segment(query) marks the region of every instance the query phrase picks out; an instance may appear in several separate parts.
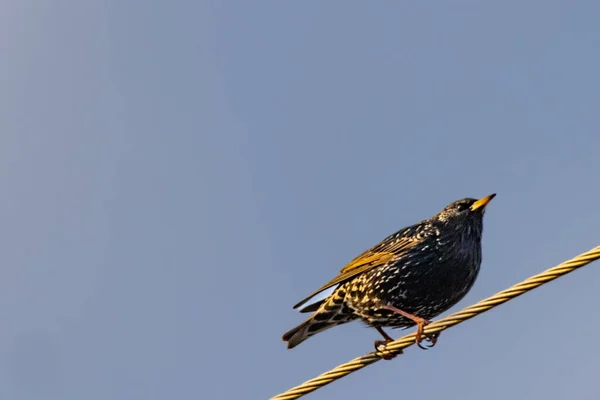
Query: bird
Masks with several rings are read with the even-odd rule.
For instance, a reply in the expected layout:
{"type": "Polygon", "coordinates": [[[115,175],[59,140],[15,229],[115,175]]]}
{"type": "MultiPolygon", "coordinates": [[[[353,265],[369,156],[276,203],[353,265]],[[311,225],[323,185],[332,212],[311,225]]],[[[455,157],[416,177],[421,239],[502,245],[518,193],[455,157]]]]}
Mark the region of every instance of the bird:
{"type": "Polygon", "coordinates": [[[376,350],[393,340],[382,328],[408,328],[417,325],[416,344],[422,348],[432,347],[437,341],[439,334],[424,336],[423,329],[432,319],[454,306],[471,290],[479,273],[482,257],[482,246],[483,218],[487,205],[497,195],[494,193],[480,199],[464,198],[450,203],[435,215],[418,223],[405,227],[390,235],[349,262],[338,275],[293,307],[304,313],[313,312],[311,316],[299,325],[285,333],[282,338],[290,350],[312,336],[335,326],[358,320],[375,329],[382,335],[384,340],[376,340],[374,344],[376,350]],[[323,299],[300,308],[317,295],[333,287],[332,293],[323,299]],[[420,343],[425,339],[431,344],[425,347],[420,343]]]}

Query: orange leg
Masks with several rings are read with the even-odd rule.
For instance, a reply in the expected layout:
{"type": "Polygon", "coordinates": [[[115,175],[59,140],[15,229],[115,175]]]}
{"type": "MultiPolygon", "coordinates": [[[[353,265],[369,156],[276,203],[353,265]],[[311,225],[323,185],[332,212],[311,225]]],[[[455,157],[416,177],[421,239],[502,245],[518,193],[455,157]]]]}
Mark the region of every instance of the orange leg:
{"type": "Polygon", "coordinates": [[[438,336],[439,338],[439,333],[432,334],[424,339],[428,340],[432,344],[427,347],[422,346],[421,343],[424,338],[423,335],[423,330],[425,326],[431,323],[431,321],[425,319],[406,312],[392,306],[387,305],[382,308],[384,308],[399,314],[413,321],[417,325],[416,342],[419,347],[425,350],[434,346],[437,342],[438,336]]]}
{"type": "MultiPolygon", "coordinates": [[[[375,350],[378,351],[380,346],[384,345],[394,340],[381,328],[382,327],[376,326],[377,331],[384,337],[384,340],[377,340],[374,342],[375,350]]],[[[382,355],[382,358],[386,360],[390,360],[396,357],[397,354],[390,354],[388,355],[382,355]]]]}

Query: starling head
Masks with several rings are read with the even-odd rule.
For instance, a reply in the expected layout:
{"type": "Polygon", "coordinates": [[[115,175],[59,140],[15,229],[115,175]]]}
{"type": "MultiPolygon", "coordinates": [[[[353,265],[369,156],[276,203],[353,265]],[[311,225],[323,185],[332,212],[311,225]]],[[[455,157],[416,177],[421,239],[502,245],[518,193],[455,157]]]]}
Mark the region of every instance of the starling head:
{"type": "Polygon", "coordinates": [[[490,201],[497,195],[495,193],[479,199],[467,198],[456,201],[448,205],[439,213],[432,218],[433,224],[437,225],[442,233],[441,238],[440,245],[444,247],[446,254],[454,254],[455,259],[461,259],[468,264],[476,265],[478,270],[481,260],[481,242],[483,227],[483,217],[485,208],[490,201]]]}
{"type": "MultiPolygon", "coordinates": [[[[497,195],[494,193],[480,199],[466,198],[458,200],[449,204],[439,213],[432,218],[444,223],[449,224],[457,228],[464,227],[466,228],[471,226],[479,227],[482,225],[482,221],[486,206],[497,195]]],[[[481,229],[475,229],[479,231],[481,229]]]]}

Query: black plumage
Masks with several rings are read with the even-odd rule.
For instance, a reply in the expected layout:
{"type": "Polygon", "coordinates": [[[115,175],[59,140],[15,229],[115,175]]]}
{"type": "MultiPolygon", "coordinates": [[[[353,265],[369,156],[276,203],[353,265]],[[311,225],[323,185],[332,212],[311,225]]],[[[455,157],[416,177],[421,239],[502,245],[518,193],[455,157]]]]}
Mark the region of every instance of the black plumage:
{"type": "MultiPolygon", "coordinates": [[[[417,342],[420,346],[423,327],[433,318],[452,307],[468,293],[477,278],[482,259],[481,244],[484,209],[495,193],[479,200],[467,198],[456,201],[446,206],[442,211],[430,218],[396,232],[360,255],[343,268],[338,276],[293,307],[298,308],[322,291],[335,287],[331,295],[320,301],[304,307],[301,312],[315,312],[309,319],[283,335],[283,339],[291,349],[313,335],[334,326],[358,319],[375,328],[382,334],[385,340],[375,342],[376,347],[392,339],[383,331],[384,327],[398,328],[418,325],[417,342]]],[[[437,337],[428,338],[434,345],[437,337]]]]}

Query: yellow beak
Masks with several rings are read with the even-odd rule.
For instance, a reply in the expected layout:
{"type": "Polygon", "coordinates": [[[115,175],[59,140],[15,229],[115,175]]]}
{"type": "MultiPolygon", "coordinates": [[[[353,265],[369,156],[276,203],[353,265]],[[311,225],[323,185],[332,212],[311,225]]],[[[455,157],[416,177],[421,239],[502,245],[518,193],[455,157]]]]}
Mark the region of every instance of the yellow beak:
{"type": "Polygon", "coordinates": [[[470,208],[473,211],[485,208],[485,206],[496,196],[496,192],[487,196],[476,201],[470,208]]]}

